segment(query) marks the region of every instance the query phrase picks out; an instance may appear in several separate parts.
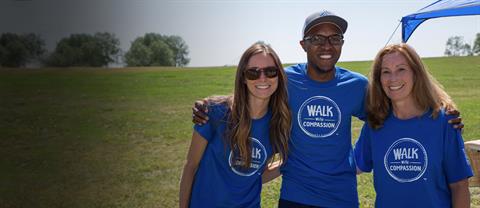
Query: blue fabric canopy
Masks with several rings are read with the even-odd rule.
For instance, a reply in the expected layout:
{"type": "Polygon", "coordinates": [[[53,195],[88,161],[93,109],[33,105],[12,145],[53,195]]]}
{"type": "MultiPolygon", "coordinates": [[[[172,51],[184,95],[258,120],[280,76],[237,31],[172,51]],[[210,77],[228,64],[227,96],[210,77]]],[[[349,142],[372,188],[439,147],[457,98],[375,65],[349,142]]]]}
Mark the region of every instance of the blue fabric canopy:
{"type": "Polygon", "coordinates": [[[439,0],[421,9],[415,13],[405,16],[401,19],[402,25],[402,41],[407,43],[407,41],[418,26],[425,21],[429,19],[441,17],[455,16],[474,15],[480,15],[480,0],[439,0]]]}

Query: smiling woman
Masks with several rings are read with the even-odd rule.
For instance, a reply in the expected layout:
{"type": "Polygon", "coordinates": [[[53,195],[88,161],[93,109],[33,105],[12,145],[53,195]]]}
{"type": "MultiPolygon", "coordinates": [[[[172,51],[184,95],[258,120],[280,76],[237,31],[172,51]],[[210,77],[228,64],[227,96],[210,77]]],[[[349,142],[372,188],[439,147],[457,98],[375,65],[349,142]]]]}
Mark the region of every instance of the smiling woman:
{"type": "MultiPolygon", "coordinates": [[[[246,84],[249,92],[249,105],[263,105],[268,104],[271,95],[277,90],[278,84],[278,76],[279,70],[275,64],[274,59],[270,56],[264,53],[260,53],[251,57],[247,64],[248,68],[244,70],[246,80],[246,84]]],[[[259,108],[254,108],[252,114],[253,118],[257,118],[262,116],[265,112],[258,111],[256,112],[254,111],[263,109],[259,108]]],[[[263,110],[267,110],[266,108],[263,110]]]]}
{"type": "MultiPolygon", "coordinates": [[[[407,102],[409,106],[415,106],[413,100],[412,90],[414,83],[414,73],[412,69],[408,64],[407,60],[401,53],[397,52],[392,52],[394,53],[387,54],[383,57],[381,69],[381,74],[380,78],[383,90],[390,99],[394,105],[407,102]]],[[[417,115],[422,112],[422,109],[416,109],[413,111],[408,111],[413,114],[417,115]]],[[[395,106],[394,109],[400,109],[400,106],[395,106]]]]}
{"type": "Polygon", "coordinates": [[[368,122],[364,125],[360,136],[355,146],[355,160],[359,171],[368,172],[373,170],[374,186],[377,193],[374,207],[470,207],[470,195],[468,187],[468,180],[473,174],[465,153],[462,135],[458,129],[454,129],[452,125],[448,123],[452,117],[445,114],[446,110],[455,108],[455,104],[437,81],[431,76],[417,53],[408,45],[403,43],[387,46],[380,51],[374,60],[367,95],[367,108],[368,122]],[[410,200],[402,200],[391,203],[394,198],[404,198],[410,200]]]}
{"type": "Polygon", "coordinates": [[[280,175],[278,162],[273,163],[274,155],[278,153],[281,161],[285,161],[288,148],[288,138],[290,134],[290,113],[287,103],[286,74],[281,70],[282,65],[278,57],[271,47],[262,43],[256,43],[247,49],[242,56],[236,72],[234,93],[233,97],[212,101],[208,107],[209,122],[204,125],[195,125],[191,143],[183,173],[180,185],[180,207],[260,207],[260,197],[262,184],[275,178],[280,175]]]}

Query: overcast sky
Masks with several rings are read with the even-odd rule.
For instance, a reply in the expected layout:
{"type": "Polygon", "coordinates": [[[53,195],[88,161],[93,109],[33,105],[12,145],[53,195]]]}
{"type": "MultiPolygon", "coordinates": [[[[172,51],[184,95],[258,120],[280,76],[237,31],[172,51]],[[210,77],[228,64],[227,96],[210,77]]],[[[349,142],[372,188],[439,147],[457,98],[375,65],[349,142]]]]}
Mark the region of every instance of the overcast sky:
{"type": "MultiPolygon", "coordinates": [[[[280,56],[284,63],[306,62],[306,57],[298,42],[301,38],[301,31],[304,20],[310,13],[327,9],[346,19],[349,24],[345,37],[345,43],[340,61],[371,60],[379,49],[383,47],[397,26],[401,17],[421,9],[435,0],[325,0],[309,1],[305,0],[291,1],[217,0],[192,0],[164,1],[140,0],[0,0],[0,32],[14,32],[18,33],[31,32],[40,34],[46,41],[48,50],[53,50],[57,41],[74,33],[84,33],[107,32],[115,33],[121,42],[121,48],[126,52],[135,38],[149,32],[159,33],[165,35],[179,35],[184,39],[189,47],[191,61],[189,66],[216,66],[237,64],[243,51],[254,42],[261,40],[271,44],[280,56]]],[[[464,16],[458,17],[440,18],[426,21],[413,34],[408,42],[424,57],[442,56],[445,49],[447,38],[456,35],[463,36],[468,43],[473,43],[475,34],[480,32],[480,16],[464,16]]],[[[390,42],[397,43],[401,41],[401,28],[399,28],[390,42]]]]}

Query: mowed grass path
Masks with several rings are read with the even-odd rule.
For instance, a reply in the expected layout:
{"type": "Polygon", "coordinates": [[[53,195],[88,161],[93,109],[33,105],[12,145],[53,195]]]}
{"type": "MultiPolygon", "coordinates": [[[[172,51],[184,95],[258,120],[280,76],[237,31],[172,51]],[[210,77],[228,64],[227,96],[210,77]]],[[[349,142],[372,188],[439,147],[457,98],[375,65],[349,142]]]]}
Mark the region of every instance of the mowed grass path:
{"type": "MultiPolygon", "coordinates": [[[[178,203],[178,183],[192,131],[191,107],[194,100],[213,94],[228,94],[233,90],[234,67],[218,68],[156,68],[98,69],[80,68],[56,69],[0,69],[0,207],[176,207],[178,203]]],[[[466,128],[463,135],[465,140],[480,139],[480,57],[459,57],[455,58],[435,58],[424,59],[434,75],[443,85],[459,106],[466,128]]],[[[372,207],[375,197],[371,181],[371,174],[364,174],[358,178],[361,207],[372,207]]],[[[277,179],[263,188],[262,207],[276,207],[281,179],[277,179]]],[[[367,74],[372,62],[347,62],[339,65],[367,74]]],[[[480,192],[478,188],[472,188],[473,205],[480,206],[480,192]]],[[[358,135],[361,122],[355,121],[353,127],[354,139],[358,135]]]]}

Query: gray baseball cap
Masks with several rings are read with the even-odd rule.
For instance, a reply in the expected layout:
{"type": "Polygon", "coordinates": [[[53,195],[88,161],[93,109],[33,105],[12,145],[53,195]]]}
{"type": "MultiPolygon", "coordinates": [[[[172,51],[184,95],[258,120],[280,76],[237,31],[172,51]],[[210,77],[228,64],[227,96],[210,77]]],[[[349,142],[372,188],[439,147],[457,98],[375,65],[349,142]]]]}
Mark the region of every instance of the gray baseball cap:
{"type": "Polygon", "coordinates": [[[325,10],[323,11],[314,13],[307,17],[304,24],[303,31],[303,37],[310,30],[315,26],[324,23],[329,23],[334,25],[340,29],[343,35],[346,32],[348,24],[346,20],[340,17],[329,11],[325,10]]]}

